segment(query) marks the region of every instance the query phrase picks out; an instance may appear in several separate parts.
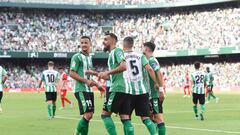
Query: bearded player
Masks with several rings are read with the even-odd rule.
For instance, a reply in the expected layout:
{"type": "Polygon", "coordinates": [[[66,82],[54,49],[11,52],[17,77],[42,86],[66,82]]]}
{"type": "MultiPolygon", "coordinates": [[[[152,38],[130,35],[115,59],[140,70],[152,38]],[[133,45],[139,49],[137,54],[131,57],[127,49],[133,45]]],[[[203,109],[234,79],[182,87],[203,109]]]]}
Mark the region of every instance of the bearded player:
{"type": "Polygon", "coordinates": [[[124,53],[122,49],[116,47],[116,44],[118,40],[116,35],[112,33],[106,33],[103,43],[104,47],[104,51],[109,51],[110,53],[108,59],[108,71],[103,72],[99,73],[99,77],[105,80],[106,80],[110,79],[111,83],[110,90],[106,92],[106,94],[103,111],[101,116],[105,126],[109,135],[116,135],[116,129],[113,121],[111,117],[112,112],[119,114],[123,125],[125,135],[133,135],[134,133],[134,129],[130,118],[131,110],[131,98],[129,93],[130,85],[128,81],[124,79],[124,75],[123,72],[127,69],[126,65],[126,61],[124,57],[124,53]]]}

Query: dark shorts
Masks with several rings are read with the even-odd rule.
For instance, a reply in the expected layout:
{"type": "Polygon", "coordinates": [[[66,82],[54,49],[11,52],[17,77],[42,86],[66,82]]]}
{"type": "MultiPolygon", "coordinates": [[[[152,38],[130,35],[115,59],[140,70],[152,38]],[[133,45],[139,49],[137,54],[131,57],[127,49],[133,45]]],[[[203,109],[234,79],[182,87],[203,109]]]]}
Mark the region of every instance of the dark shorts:
{"type": "Polygon", "coordinates": [[[212,92],[213,88],[213,85],[209,85],[207,86],[208,92],[212,92]]]}
{"type": "Polygon", "coordinates": [[[57,92],[45,92],[46,97],[46,101],[56,101],[57,99],[57,92]]]}
{"type": "Polygon", "coordinates": [[[122,115],[122,114],[129,115],[131,114],[131,95],[129,94],[117,92],[109,92],[107,91],[106,93],[104,105],[103,110],[107,111],[108,112],[114,112],[114,113],[122,115]]]}
{"type": "Polygon", "coordinates": [[[77,99],[79,107],[80,115],[82,115],[87,112],[94,112],[94,96],[93,92],[77,92],[75,93],[74,94],[76,99],[77,99]]]}
{"type": "Polygon", "coordinates": [[[0,104],[3,96],[3,92],[1,90],[0,95],[0,104]]]}
{"type": "Polygon", "coordinates": [[[150,100],[150,109],[153,114],[156,114],[163,113],[163,106],[162,106],[163,104],[162,100],[161,102],[159,98],[153,98],[151,99],[150,100]]]}
{"type": "Polygon", "coordinates": [[[199,102],[199,104],[203,105],[205,104],[205,94],[199,94],[193,93],[192,95],[193,99],[193,103],[196,104],[198,104],[198,100],[199,102]]]}
{"type": "Polygon", "coordinates": [[[149,97],[149,95],[147,94],[142,94],[140,95],[131,95],[131,111],[132,113],[134,109],[135,111],[136,116],[149,117],[150,115],[149,97]]]}

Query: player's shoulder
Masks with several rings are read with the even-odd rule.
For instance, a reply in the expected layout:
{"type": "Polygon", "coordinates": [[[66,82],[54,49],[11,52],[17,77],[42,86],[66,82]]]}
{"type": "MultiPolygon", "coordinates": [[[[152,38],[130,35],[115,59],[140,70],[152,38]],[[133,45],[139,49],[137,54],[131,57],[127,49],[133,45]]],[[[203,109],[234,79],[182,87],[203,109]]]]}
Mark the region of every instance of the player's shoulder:
{"type": "Polygon", "coordinates": [[[79,52],[77,53],[76,53],[71,57],[73,58],[81,56],[79,52]]]}

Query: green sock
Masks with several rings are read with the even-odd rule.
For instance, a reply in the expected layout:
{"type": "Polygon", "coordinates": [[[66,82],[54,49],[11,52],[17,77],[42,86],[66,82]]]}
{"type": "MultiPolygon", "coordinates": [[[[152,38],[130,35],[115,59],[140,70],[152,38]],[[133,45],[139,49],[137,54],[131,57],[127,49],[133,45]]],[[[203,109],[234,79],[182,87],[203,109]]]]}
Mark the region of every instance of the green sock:
{"type": "Polygon", "coordinates": [[[47,106],[48,112],[48,117],[52,117],[52,104],[48,104],[47,106]]]}
{"type": "Polygon", "coordinates": [[[166,129],[164,121],[163,123],[159,123],[158,126],[158,135],[165,135],[166,133],[166,129]]]}
{"type": "Polygon", "coordinates": [[[53,105],[52,108],[53,112],[53,116],[55,116],[56,109],[56,105],[53,105]]]}
{"type": "Polygon", "coordinates": [[[202,115],[203,114],[205,109],[205,105],[202,105],[200,106],[201,110],[202,115]]]}
{"type": "Polygon", "coordinates": [[[143,121],[144,125],[146,126],[150,134],[151,135],[156,135],[157,133],[156,126],[149,118],[144,120],[143,121]]]}
{"type": "Polygon", "coordinates": [[[114,123],[111,117],[110,116],[106,116],[102,115],[101,117],[104,123],[105,127],[106,128],[109,135],[117,135],[116,130],[115,124],[114,123]]]}
{"type": "Polygon", "coordinates": [[[195,115],[198,115],[198,110],[197,106],[193,106],[193,108],[195,115]]]}
{"type": "Polygon", "coordinates": [[[89,121],[87,120],[83,117],[83,118],[79,120],[77,127],[77,129],[76,129],[78,133],[80,133],[82,135],[87,135],[88,133],[89,121]]]}
{"type": "Polygon", "coordinates": [[[216,98],[211,92],[210,96],[214,98],[212,99],[216,99],[216,98]]]}
{"type": "Polygon", "coordinates": [[[131,122],[131,120],[122,120],[123,125],[124,129],[124,131],[125,135],[134,135],[134,130],[133,126],[131,122]]]}

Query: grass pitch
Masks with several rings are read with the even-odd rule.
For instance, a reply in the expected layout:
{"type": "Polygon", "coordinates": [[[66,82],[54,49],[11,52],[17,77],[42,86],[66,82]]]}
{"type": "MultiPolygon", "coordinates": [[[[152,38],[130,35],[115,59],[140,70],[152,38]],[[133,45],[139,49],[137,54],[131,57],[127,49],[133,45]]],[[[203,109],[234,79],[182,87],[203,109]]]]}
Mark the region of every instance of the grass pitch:
{"type": "MultiPolygon", "coordinates": [[[[55,119],[51,120],[47,120],[47,106],[46,106],[44,93],[39,94],[35,93],[4,93],[3,104],[3,111],[0,115],[0,135],[73,135],[78,119],[80,118],[76,100],[72,93],[68,93],[68,97],[74,101],[74,107],[70,108],[67,104],[65,110],[57,110],[55,119]]],[[[205,117],[205,121],[195,120],[192,108],[192,103],[190,98],[183,98],[181,93],[168,93],[164,105],[164,115],[167,128],[167,135],[223,135],[230,134],[228,135],[240,134],[240,94],[218,94],[220,101],[217,105],[214,101],[206,105],[205,117]]],[[[92,121],[90,123],[89,135],[107,135],[106,129],[105,129],[100,117],[103,99],[99,98],[99,93],[95,93],[95,114],[92,121]]],[[[142,125],[139,117],[132,116],[135,130],[135,135],[148,135],[146,127],[142,125]]],[[[123,135],[122,125],[117,116],[113,115],[113,118],[116,124],[118,135],[123,135]]],[[[60,106],[60,101],[58,98],[57,107],[58,109],[60,106]]]]}

